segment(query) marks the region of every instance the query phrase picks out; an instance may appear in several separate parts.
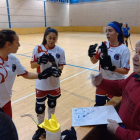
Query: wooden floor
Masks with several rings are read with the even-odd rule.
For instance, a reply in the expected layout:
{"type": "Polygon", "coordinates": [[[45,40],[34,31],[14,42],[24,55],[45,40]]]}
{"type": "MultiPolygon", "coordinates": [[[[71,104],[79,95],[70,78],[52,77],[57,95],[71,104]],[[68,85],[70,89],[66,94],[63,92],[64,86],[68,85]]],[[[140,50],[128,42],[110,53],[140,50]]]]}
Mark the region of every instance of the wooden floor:
{"type": "MultiPolygon", "coordinates": [[[[92,86],[91,82],[88,78],[92,72],[93,73],[96,74],[98,69],[98,64],[93,65],[90,61],[87,52],[90,44],[96,43],[100,44],[101,42],[106,40],[106,34],[93,33],[77,32],[79,33],[70,32],[64,33],[60,31],[58,39],[57,45],[61,47],[65,50],[66,61],[67,65],[64,68],[61,78],[61,86],[62,96],[58,99],[57,103],[56,112],[55,114],[58,121],[62,127],[61,128],[62,131],[70,128],[72,124],[71,119],[72,114],[71,113],[72,108],[83,107],[89,107],[95,105],[95,87],[92,86]]],[[[36,125],[31,118],[27,117],[21,118],[20,116],[24,114],[33,114],[36,118],[35,107],[35,80],[27,80],[21,77],[17,77],[13,87],[12,105],[13,111],[13,120],[17,128],[18,133],[19,137],[19,140],[31,140],[34,133],[36,129],[36,125]]],[[[30,61],[33,49],[37,45],[41,44],[43,36],[43,34],[33,34],[29,35],[19,35],[21,46],[16,55],[24,66],[25,66],[28,71],[33,72],[37,72],[30,68],[30,61]]],[[[134,48],[136,42],[140,39],[140,34],[131,34],[131,42],[134,48]]],[[[129,43],[129,48],[131,52],[131,59],[135,51],[132,51],[129,43]]],[[[131,69],[128,75],[133,71],[132,62],[130,60],[131,65],[131,69]]],[[[47,109],[46,111],[46,118],[47,116],[47,109]]]]}

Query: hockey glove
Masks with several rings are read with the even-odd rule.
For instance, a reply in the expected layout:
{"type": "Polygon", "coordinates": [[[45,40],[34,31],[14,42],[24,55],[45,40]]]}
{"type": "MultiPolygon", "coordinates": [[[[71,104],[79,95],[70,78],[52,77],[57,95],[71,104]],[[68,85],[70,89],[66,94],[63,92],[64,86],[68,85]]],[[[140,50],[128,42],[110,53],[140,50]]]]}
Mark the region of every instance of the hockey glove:
{"type": "Polygon", "coordinates": [[[57,67],[54,56],[53,56],[50,54],[48,54],[49,58],[48,56],[49,60],[49,62],[53,63],[52,64],[52,66],[57,67]]]}
{"type": "Polygon", "coordinates": [[[46,79],[51,76],[58,77],[60,77],[62,72],[61,70],[55,67],[50,67],[46,69],[42,72],[43,73],[38,74],[38,79],[46,79]]]}
{"type": "Polygon", "coordinates": [[[95,45],[91,45],[89,46],[88,55],[89,57],[93,57],[93,55],[96,55],[96,46],[97,48],[98,44],[93,44],[95,45]]]}
{"type": "Polygon", "coordinates": [[[103,41],[102,43],[103,44],[99,46],[99,49],[101,49],[101,54],[102,52],[104,58],[105,57],[108,55],[108,50],[106,45],[103,41]]]}
{"type": "Polygon", "coordinates": [[[40,58],[38,58],[37,62],[40,66],[42,63],[45,64],[48,62],[48,58],[49,58],[47,54],[43,54],[40,58]]]}
{"type": "Polygon", "coordinates": [[[101,68],[105,69],[103,70],[107,70],[114,71],[116,68],[116,66],[113,66],[111,61],[111,57],[109,56],[107,56],[103,58],[100,57],[100,62],[101,68]]]}
{"type": "Polygon", "coordinates": [[[71,127],[71,129],[70,130],[66,130],[61,133],[61,140],[77,140],[76,132],[74,128],[75,127],[71,127]]]}
{"type": "Polygon", "coordinates": [[[51,76],[58,77],[60,77],[62,72],[61,70],[55,67],[52,67],[52,69],[53,71],[51,76]]]}
{"type": "Polygon", "coordinates": [[[52,67],[48,67],[50,68],[45,69],[43,72],[38,74],[38,79],[46,79],[51,76],[53,71],[52,72],[52,67]]]}

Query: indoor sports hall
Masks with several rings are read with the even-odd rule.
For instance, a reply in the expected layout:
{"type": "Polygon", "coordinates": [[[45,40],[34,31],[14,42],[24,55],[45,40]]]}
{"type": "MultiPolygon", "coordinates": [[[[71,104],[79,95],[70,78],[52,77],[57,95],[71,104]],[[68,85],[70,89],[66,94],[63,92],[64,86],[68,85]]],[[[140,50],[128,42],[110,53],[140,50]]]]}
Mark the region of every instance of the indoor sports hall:
{"type": "MultiPolygon", "coordinates": [[[[42,43],[44,32],[47,27],[52,27],[58,31],[58,39],[56,45],[57,45],[64,49],[65,53],[66,64],[60,77],[61,97],[57,99],[57,104],[55,114],[56,117],[61,126],[61,132],[72,127],[72,108],[91,107],[95,105],[95,94],[96,88],[91,84],[90,74],[99,74],[99,63],[92,64],[88,55],[88,50],[90,45],[97,43],[99,46],[101,42],[107,40],[106,35],[106,27],[109,22],[116,21],[129,24],[131,36],[128,39],[128,46],[130,53],[130,69],[126,77],[130,75],[133,71],[132,57],[135,53],[135,45],[140,39],[140,0],[0,0],[0,29],[13,29],[19,36],[20,47],[15,55],[26,69],[28,71],[36,73],[36,69],[32,69],[30,63],[34,47],[42,43]]],[[[25,117],[21,118],[21,115],[26,114],[32,114],[36,119],[35,104],[36,100],[35,91],[35,80],[27,80],[19,76],[20,77],[16,77],[12,91],[12,105],[13,121],[17,129],[19,140],[31,140],[34,133],[36,131],[37,127],[33,120],[29,117],[25,117]]],[[[77,140],[88,140],[97,139],[96,136],[92,136],[94,132],[94,126],[89,126],[85,127],[75,127],[77,134],[77,140]]],[[[113,98],[113,100],[108,103],[115,106],[121,102],[121,98],[113,98]]],[[[46,112],[46,119],[47,117],[47,110],[46,112]]]]}

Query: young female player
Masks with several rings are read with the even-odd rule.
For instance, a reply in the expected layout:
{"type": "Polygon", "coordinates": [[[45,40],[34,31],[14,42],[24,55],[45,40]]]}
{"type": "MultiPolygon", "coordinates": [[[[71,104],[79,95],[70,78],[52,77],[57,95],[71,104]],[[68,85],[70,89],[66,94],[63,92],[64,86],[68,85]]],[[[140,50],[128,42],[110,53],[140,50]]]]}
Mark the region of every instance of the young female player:
{"type": "MultiPolygon", "coordinates": [[[[33,51],[31,63],[31,68],[37,68],[37,73],[41,73],[39,72],[44,68],[45,68],[49,69],[51,66],[56,68],[57,69],[61,72],[63,70],[63,66],[66,64],[65,61],[65,57],[64,50],[55,44],[58,38],[58,31],[50,27],[45,30],[43,41],[41,45],[35,47],[33,51]]],[[[38,80],[37,78],[35,87],[36,89],[36,101],[35,110],[37,114],[38,122],[39,124],[43,122],[44,121],[45,113],[45,107],[46,109],[45,102],[47,98],[48,100],[47,102],[48,106],[48,119],[52,118],[50,117],[52,116],[50,115],[55,113],[55,109],[57,102],[57,97],[58,99],[61,95],[60,86],[60,81],[59,76],[53,77],[52,76],[48,78],[43,80],[38,80]]],[[[45,132],[45,130],[41,128],[38,128],[38,129],[35,133],[32,139],[34,140],[38,140],[41,135],[45,132]]]]}
{"type": "MultiPolygon", "coordinates": [[[[11,98],[12,94],[12,88],[16,75],[21,76],[27,79],[38,79],[36,78],[43,79],[48,78],[52,73],[52,71],[44,70],[42,73],[38,74],[29,72],[23,67],[18,59],[12,54],[10,53],[16,53],[19,47],[20,47],[18,35],[13,31],[11,30],[1,30],[0,33],[0,109],[12,118],[11,98]]],[[[56,73],[58,71],[56,70],[52,70],[56,73]]]]}
{"type": "Polygon", "coordinates": [[[127,23],[124,23],[122,28],[123,32],[125,45],[128,47],[128,39],[130,36],[130,30],[131,30],[127,23]]]}
{"type": "MultiPolygon", "coordinates": [[[[102,43],[98,49],[96,53],[96,50],[97,44],[93,45],[90,45],[88,52],[88,54],[92,63],[94,64],[98,62],[99,59],[100,61],[100,71],[105,79],[114,80],[120,80],[124,79],[126,74],[128,74],[128,72],[130,68],[129,61],[130,63],[130,53],[128,49],[123,43],[123,34],[121,28],[121,24],[120,24],[117,22],[111,22],[107,25],[106,30],[106,34],[108,41],[102,43]]],[[[112,97],[111,95],[102,90],[98,88],[96,88],[96,102],[95,106],[101,106],[105,104],[106,104],[106,100],[109,101],[112,97]]]]}

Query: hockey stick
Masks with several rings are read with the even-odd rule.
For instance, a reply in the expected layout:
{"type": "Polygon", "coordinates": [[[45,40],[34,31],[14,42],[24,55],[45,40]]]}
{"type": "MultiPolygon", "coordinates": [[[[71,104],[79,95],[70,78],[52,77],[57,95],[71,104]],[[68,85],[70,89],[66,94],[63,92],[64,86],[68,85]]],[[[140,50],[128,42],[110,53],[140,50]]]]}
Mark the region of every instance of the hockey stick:
{"type": "Polygon", "coordinates": [[[129,36],[130,45],[132,50],[134,51],[136,50],[132,48],[132,46],[131,41],[129,36]]]}
{"type": "Polygon", "coordinates": [[[21,115],[21,117],[25,117],[26,116],[31,117],[34,122],[38,125],[38,123],[36,119],[35,119],[33,115],[29,114],[23,114],[25,115],[21,115]]]}

